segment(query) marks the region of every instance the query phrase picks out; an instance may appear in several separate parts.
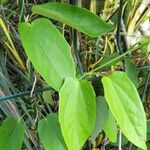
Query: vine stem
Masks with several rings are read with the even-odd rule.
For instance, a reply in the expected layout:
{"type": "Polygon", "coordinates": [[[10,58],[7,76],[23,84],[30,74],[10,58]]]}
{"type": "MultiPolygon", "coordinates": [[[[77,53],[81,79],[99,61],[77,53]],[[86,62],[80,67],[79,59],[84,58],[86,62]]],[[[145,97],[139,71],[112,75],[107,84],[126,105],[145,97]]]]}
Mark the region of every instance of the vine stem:
{"type": "Polygon", "coordinates": [[[34,73],[34,79],[35,77],[33,84],[30,94],[30,97],[34,96],[33,95],[34,90],[36,85],[37,79],[36,75],[34,73]]]}
{"type": "Polygon", "coordinates": [[[149,72],[147,76],[146,82],[143,93],[142,97],[142,101],[145,101],[145,96],[147,91],[150,78],[150,69],[149,72]]]}
{"type": "MultiPolygon", "coordinates": [[[[87,76],[90,75],[94,74],[94,72],[95,72],[102,69],[102,68],[106,67],[112,63],[123,58],[124,57],[128,54],[141,48],[141,45],[137,45],[139,44],[137,43],[135,44],[131,47],[125,52],[114,59],[113,59],[110,61],[109,61],[106,63],[94,69],[89,72],[84,73],[79,79],[82,79],[87,76]]],[[[146,66],[146,69],[149,69],[150,66],[146,66]]],[[[144,43],[142,46],[146,45],[148,43],[144,43]]]]}
{"type": "MultiPolygon", "coordinates": [[[[83,69],[83,65],[82,65],[78,51],[79,47],[78,49],[78,35],[77,30],[73,29],[72,28],[72,32],[73,46],[74,52],[77,62],[78,68],[79,66],[80,75],[82,76],[84,73],[83,69]]],[[[70,0],[70,3],[73,5],[77,6],[78,4],[78,0],[70,0]]]]}
{"type": "Polygon", "coordinates": [[[119,146],[118,144],[119,149],[117,150],[122,150],[122,146],[121,148],[122,142],[122,133],[120,128],[119,131],[119,146]]]}
{"type": "MultiPolygon", "coordinates": [[[[8,100],[12,99],[13,101],[14,98],[21,97],[25,96],[30,95],[31,91],[23,91],[25,92],[16,93],[12,95],[6,96],[0,96],[0,101],[8,100]]],[[[50,87],[43,87],[45,88],[40,88],[35,90],[34,93],[35,94],[37,94],[45,91],[52,90],[52,88],[50,87]]]]}
{"type": "Polygon", "coordinates": [[[117,31],[116,36],[117,46],[119,50],[119,54],[123,54],[124,53],[121,46],[121,35],[120,34],[121,30],[121,26],[122,14],[123,4],[123,0],[120,0],[120,5],[118,15],[118,20],[117,31]]]}
{"type": "Polygon", "coordinates": [[[119,60],[124,57],[128,54],[140,48],[139,47],[139,46],[135,48],[133,48],[135,45],[136,47],[136,43],[133,47],[129,48],[128,51],[127,51],[124,53],[120,55],[114,59],[113,59],[110,61],[109,61],[106,63],[92,70],[91,71],[84,74],[83,75],[80,79],[82,79],[88,75],[91,75],[95,72],[102,69],[102,68],[106,67],[112,63],[118,60],[119,60]]]}

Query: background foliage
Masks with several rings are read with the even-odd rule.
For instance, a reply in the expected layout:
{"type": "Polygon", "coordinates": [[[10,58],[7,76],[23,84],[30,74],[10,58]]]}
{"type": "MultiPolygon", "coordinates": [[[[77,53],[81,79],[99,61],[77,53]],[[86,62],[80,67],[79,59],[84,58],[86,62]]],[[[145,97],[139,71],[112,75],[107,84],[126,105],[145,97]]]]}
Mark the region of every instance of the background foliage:
{"type": "MultiPolygon", "coordinates": [[[[106,75],[115,70],[121,70],[125,71],[134,84],[137,89],[143,104],[147,116],[148,132],[147,144],[149,148],[150,110],[150,90],[149,86],[150,74],[150,64],[149,51],[150,47],[142,43],[149,43],[149,31],[144,29],[147,28],[142,24],[146,24],[149,20],[149,13],[150,9],[147,1],[135,0],[120,1],[116,0],[102,0],[104,1],[92,0],[86,1],[82,0],[74,1],[62,0],[57,2],[74,4],[80,7],[84,7],[101,17],[106,21],[112,24],[116,29],[108,34],[96,38],[92,38],[76,31],[68,26],[55,20],[52,21],[64,36],[71,47],[75,62],[78,68],[79,77],[84,72],[88,72],[86,78],[91,81],[95,90],[97,96],[104,95],[102,85],[99,80],[104,75],[106,75]],[[140,48],[134,47],[137,42],[140,48]],[[126,51],[131,48],[130,54],[126,51]],[[120,61],[124,58],[124,61],[120,61]],[[133,51],[132,49],[137,49],[133,51]]],[[[36,4],[43,4],[51,0],[18,0],[14,1],[8,0],[0,0],[0,80],[0,124],[4,123],[8,124],[5,118],[10,117],[18,118],[18,120],[12,120],[12,126],[9,130],[15,130],[16,135],[19,127],[21,131],[16,138],[21,139],[25,138],[21,149],[43,149],[39,136],[43,139],[47,139],[45,135],[38,135],[36,130],[41,130],[43,122],[47,122],[50,120],[44,120],[43,118],[48,115],[52,122],[58,122],[58,118],[53,113],[58,113],[59,98],[58,93],[50,87],[47,84],[36,71],[28,59],[22,46],[18,32],[18,23],[27,20],[31,21],[39,17],[36,15],[32,15],[31,7],[36,4]],[[39,127],[37,126],[40,119],[43,119],[41,122],[39,127]],[[21,134],[25,129],[25,135],[21,134]],[[16,124],[15,128],[12,127],[16,124]]],[[[102,149],[118,149],[118,143],[110,143],[103,131],[96,135],[97,138],[92,143],[87,141],[83,149],[101,148],[102,149]]],[[[116,129],[113,116],[108,110],[106,105],[105,114],[108,114],[109,118],[104,128],[105,133],[109,132],[108,126],[111,125],[114,130],[114,137],[109,137],[112,141],[116,138],[115,135],[116,129]]],[[[123,136],[122,139],[122,149],[138,149],[123,136]]],[[[0,129],[0,138],[4,131],[5,132],[2,125],[0,129]]],[[[16,141],[10,140],[8,144],[13,145],[16,141]]],[[[0,148],[4,150],[9,148],[1,147],[4,146],[0,143],[0,148]]],[[[58,140],[62,144],[63,142],[61,135],[58,140]]],[[[49,131],[53,136],[54,127],[49,131]]],[[[99,129],[102,126],[104,125],[99,124],[99,129]]],[[[42,144],[46,146],[46,141],[42,144]]],[[[61,149],[66,149],[63,145],[61,149]]],[[[21,146],[21,144],[19,144],[18,150],[21,146]]]]}

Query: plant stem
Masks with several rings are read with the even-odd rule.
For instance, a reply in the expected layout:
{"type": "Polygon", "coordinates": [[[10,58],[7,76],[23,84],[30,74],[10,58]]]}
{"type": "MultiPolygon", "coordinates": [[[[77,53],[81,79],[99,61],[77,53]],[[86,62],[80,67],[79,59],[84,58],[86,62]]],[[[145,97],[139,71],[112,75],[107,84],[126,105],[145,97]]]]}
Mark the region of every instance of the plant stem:
{"type": "Polygon", "coordinates": [[[135,49],[130,48],[130,49],[121,55],[120,55],[114,59],[110,61],[109,61],[106,63],[92,70],[92,72],[98,71],[99,70],[107,66],[115,61],[119,60],[125,56],[133,51],[137,50],[137,48],[135,49]]]}
{"type": "MultiPolygon", "coordinates": [[[[78,68],[79,66],[80,75],[82,76],[84,72],[83,69],[83,65],[82,65],[78,51],[78,35],[77,30],[73,29],[72,28],[72,33],[73,47],[75,55],[77,62],[78,68]]],[[[78,5],[78,0],[70,0],[70,3],[74,5],[78,5]]]]}
{"type": "Polygon", "coordinates": [[[136,69],[140,71],[141,70],[147,69],[150,70],[150,66],[143,66],[136,69]]]}
{"type": "Polygon", "coordinates": [[[123,4],[123,0],[120,0],[120,5],[118,15],[118,23],[116,36],[117,46],[119,50],[119,53],[122,54],[123,54],[123,51],[121,45],[121,34],[120,36],[121,28],[121,24],[122,14],[123,4]]]}
{"type": "MultiPolygon", "coordinates": [[[[13,99],[18,97],[22,97],[25,96],[30,95],[31,91],[26,91],[24,92],[16,93],[12,95],[6,96],[2,96],[0,97],[0,101],[8,100],[13,99]]],[[[50,87],[43,87],[45,88],[40,88],[34,91],[36,92],[33,93],[37,94],[45,91],[52,90],[52,88],[50,87]]]]}
{"type": "MultiPolygon", "coordinates": [[[[123,18],[121,18],[121,25],[123,33],[124,47],[126,52],[127,49],[129,49],[129,45],[127,39],[126,35],[127,37],[127,33],[125,25],[123,18]]],[[[121,32],[121,34],[122,34],[122,33],[121,32]]]]}
{"type": "Polygon", "coordinates": [[[120,128],[119,131],[119,146],[118,144],[119,150],[122,150],[122,146],[121,148],[122,142],[122,134],[120,128]]]}
{"type": "Polygon", "coordinates": [[[144,91],[142,97],[142,101],[145,101],[146,90],[147,91],[150,78],[150,69],[149,71],[146,82],[144,89],[144,91]]]}
{"type": "Polygon", "coordinates": [[[24,0],[19,0],[19,13],[20,11],[19,18],[19,22],[25,22],[24,14],[25,12],[25,5],[24,7],[25,3],[24,0]]]}
{"type": "Polygon", "coordinates": [[[73,39],[72,37],[73,41],[73,45],[74,51],[76,57],[77,63],[78,66],[80,71],[80,75],[83,75],[83,72],[82,65],[78,51],[78,42],[77,31],[74,29],[72,29],[72,35],[73,39]]]}

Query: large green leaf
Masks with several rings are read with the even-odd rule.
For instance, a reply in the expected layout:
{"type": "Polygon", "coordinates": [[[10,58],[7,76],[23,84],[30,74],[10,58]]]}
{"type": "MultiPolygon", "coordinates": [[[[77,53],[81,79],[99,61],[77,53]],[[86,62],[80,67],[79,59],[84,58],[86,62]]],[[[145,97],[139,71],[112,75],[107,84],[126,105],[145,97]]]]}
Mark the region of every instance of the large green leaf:
{"type": "Polygon", "coordinates": [[[26,53],[37,71],[38,71],[51,87],[52,87],[56,90],[59,91],[60,88],[63,82],[63,79],[67,77],[75,77],[75,66],[73,62],[73,59],[71,55],[71,50],[69,46],[62,35],[61,34],[51,22],[47,19],[37,19],[30,24],[30,23],[21,23],[19,26],[19,30],[21,39],[26,52],[26,53]]]}
{"type": "Polygon", "coordinates": [[[90,135],[92,130],[94,126],[96,114],[96,105],[95,94],[93,89],[89,82],[85,80],[78,80],[74,78],[67,78],[64,83],[60,91],[60,96],[59,115],[59,120],[61,125],[61,129],[67,146],[69,150],[80,150],[90,135]]]}
{"type": "Polygon", "coordinates": [[[41,141],[44,146],[45,149],[48,150],[67,150],[62,134],[60,127],[60,125],[58,119],[58,115],[56,114],[49,114],[48,116],[41,120],[40,121],[38,127],[38,131],[41,141]]]}
{"type": "Polygon", "coordinates": [[[93,142],[98,135],[102,130],[107,120],[108,116],[108,106],[104,97],[100,96],[98,96],[96,100],[96,118],[95,125],[94,127],[90,138],[92,141],[93,142]]]}
{"type": "Polygon", "coordinates": [[[110,109],[121,129],[124,134],[128,139],[130,141],[137,146],[145,150],[146,150],[146,144],[145,146],[146,136],[146,119],[144,110],[140,98],[136,89],[134,85],[131,80],[127,77],[126,73],[122,72],[115,72],[110,75],[111,76],[103,77],[102,81],[104,87],[105,97],[108,103],[110,109]]]}
{"type": "Polygon", "coordinates": [[[25,128],[23,122],[15,118],[6,118],[3,123],[0,127],[0,150],[21,150],[21,148],[23,141],[25,128]]]}
{"type": "Polygon", "coordinates": [[[81,32],[85,33],[90,36],[92,37],[96,37],[100,35],[108,32],[112,30],[112,27],[108,24],[105,22],[99,17],[87,10],[83,8],[78,7],[62,3],[50,2],[50,3],[39,5],[33,6],[32,9],[33,13],[36,14],[42,15],[62,22],[80,31],[81,32]]]}

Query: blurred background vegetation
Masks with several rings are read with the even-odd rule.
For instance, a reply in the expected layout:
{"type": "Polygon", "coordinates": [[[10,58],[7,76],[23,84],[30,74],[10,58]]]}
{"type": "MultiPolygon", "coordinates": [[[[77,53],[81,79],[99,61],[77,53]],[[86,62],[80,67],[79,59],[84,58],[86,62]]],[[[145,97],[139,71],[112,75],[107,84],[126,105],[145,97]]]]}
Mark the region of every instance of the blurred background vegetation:
{"type": "MultiPolygon", "coordinates": [[[[82,67],[82,71],[86,72],[90,71],[99,66],[101,66],[105,63],[115,58],[120,54],[124,53],[135,44],[141,45],[145,42],[150,43],[150,2],[146,0],[94,0],[0,0],[0,125],[6,117],[9,116],[21,117],[26,123],[26,137],[24,141],[23,149],[43,149],[39,141],[39,137],[37,135],[37,121],[51,112],[58,112],[58,93],[51,89],[34,69],[24,52],[18,33],[18,23],[24,21],[29,20],[31,21],[39,16],[33,16],[31,12],[31,6],[38,4],[42,4],[48,2],[56,2],[68,3],[89,9],[91,11],[116,27],[112,33],[96,38],[90,38],[80,33],[72,34],[76,32],[69,27],[57,21],[53,21],[53,22],[63,34],[70,45],[71,45],[72,49],[77,48],[81,63],[78,68],[82,67]]],[[[143,102],[148,120],[148,134],[150,134],[150,72],[150,44],[143,46],[139,49],[129,54],[127,58],[130,63],[128,73],[134,73],[137,86],[140,95],[143,102]]],[[[101,72],[95,72],[94,77],[98,77],[111,71],[116,70],[125,70],[122,63],[124,62],[118,61],[104,68],[101,72]]],[[[105,144],[107,149],[116,149],[117,144],[106,142],[102,132],[94,145],[95,148],[101,147],[105,144]]],[[[123,149],[134,149],[131,143],[125,139],[122,141],[123,149]]],[[[94,80],[93,83],[96,88],[95,89],[98,94],[100,88],[94,80]]],[[[150,140],[150,136],[148,136],[148,140],[150,140]]],[[[75,60],[78,66],[78,63],[75,58],[75,60]]],[[[125,63],[128,67],[128,63],[125,63]]]]}

